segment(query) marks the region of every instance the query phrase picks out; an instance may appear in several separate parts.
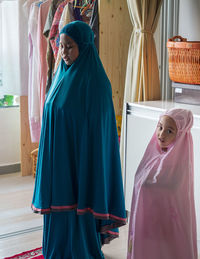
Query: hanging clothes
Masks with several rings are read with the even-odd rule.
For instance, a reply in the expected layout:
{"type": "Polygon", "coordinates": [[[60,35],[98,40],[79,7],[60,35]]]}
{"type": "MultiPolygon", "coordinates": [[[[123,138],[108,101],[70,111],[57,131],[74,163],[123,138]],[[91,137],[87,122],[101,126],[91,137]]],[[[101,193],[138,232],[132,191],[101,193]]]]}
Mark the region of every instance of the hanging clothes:
{"type": "Polygon", "coordinates": [[[52,0],[51,3],[44,28],[43,34],[44,34],[47,39],[47,64],[48,68],[47,75],[46,92],[47,93],[50,87],[52,81],[53,75],[54,66],[55,60],[53,54],[53,53],[50,42],[49,35],[53,21],[54,16],[56,11],[58,7],[63,1],[64,0],[52,0]]]}
{"type": "Polygon", "coordinates": [[[23,4],[24,13],[29,17],[28,26],[29,54],[29,61],[28,84],[28,95],[29,117],[30,130],[32,143],[39,142],[41,126],[41,122],[46,91],[47,91],[47,85],[51,84],[54,64],[56,60],[55,72],[61,60],[60,53],[58,56],[59,42],[59,28],[60,22],[65,25],[69,22],[71,22],[75,19],[74,14],[73,1],[68,5],[67,5],[70,0],[61,1],[61,0],[53,1],[49,0],[45,1],[28,0],[23,4]],[[48,43],[46,43],[46,39],[44,35],[48,36],[48,43]],[[52,23],[51,27],[48,26],[52,23]],[[62,21],[60,20],[62,15],[62,21]]]}
{"type": "MultiPolygon", "coordinates": [[[[65,6],[60,19],[59,26],[59,33],[63,27],[69,23],[73,21],[75,21],[73,5],[73,3],[69,2],[68,2],[66,6],[65,6]]],[[[59,47],[58,52],[54,68],[54,73],[56,72],[61,60],[61,54],[60,49],[59,47]]]]}
{"type": "Polygon", "coordinates": [[[40,104],[40,121],[42,120],[43,106],[44,106],[45,96],[46,85],[47,77],[47,62],[46,58],[47,46],[47,42],[45,37],[43,34],[43,32],[47,16],[49,9],[49,5],[50,7],[51,0],[46,0],[45,2],[41,3],[39,10],[38,19],[38,36],[37,38],[38,40],[37,44],[39,49],[39,61],[38,65],[39,77],[39,83],[38,88],[39,86],[38,92],[39,90],[40,104]]]}
{"type": "Polygon", "coordinates": [[[77,0],[73,2],[74,14],[75,20],[83,21],[82,20],[82,18],[80,13],[80,9],[82,5],[82,1],[81,0],[77,0]]]}
{"type": "MultiPolygon", "coordinates": [[[[77,13],[75,18],[75,12],[78,12],[80,15],[81,8],[75,7],[74,6],[74,2],[72,1],[70,1],[65,7],[62,13],[62,15],[60,19],[59,27],[59,31],[67,24],[71,22],[76,20],[77,16],[77,13]]],[[[92,16],[90,20],[91,25],[90,25],[94,33],[95,41],[95,45],[97,48],[98,50],[98,43],[99,39],[98,34],[98,3],[93,3],[93,9],[92,16]]],[[[58,48],[58,53],[55,64],[54,69],[54,73],[56,72],[58,67],[61,60],[61,56],[60,51],[58,48]]],[[[80,4],[80,2],[77,2],[77,4],[80,4]]],[[[80,19],[79,17],[78,19],[80,19]]]]}
{"type": "Polygon", "coordinates": [[[49,38],[52,49],[54,55],[54,59],[56,60],[58,52],[59,46],[59,38],[60,40],[59,33],[59,24],[63,11],[65,7],[69,1],[70,0],[66,0],[60,4],[56,10],[52,24],[49,35],[49,38]]]}
{"type": "Polygon", "coordinates": [[[38,143],[40,138],[41,123],[40,120],[40,101],[39,84],[40,86],[39,79],[39,51],[37,43],[38,41],[38,20],[39,8],[42,1],[38,1],[31,4],[29,17],[28,24],[28,29],[29,51],[29,72],[28,95],[28,108],[29,120],[31,140],[34,143],[38,143]]]}
{"type": "Polygon", "coordinates": [[[99,21],[98,4],[98,0],[95,0],[92,13],[91,20],[90,18],[90,22],[89,24],[94,33],[94,39],[95,45],[97,49],[98,53],[99,51],[99,21]]]}
{"type": "Polygon", "coordinates": [[[50,5],[47,17],[44,28],[43,33],[44,34],[46,38],[48,38],[50,31],[53,21],[55,13],[60,3],[61,3],[65,0],[52,0],[50,5]]]}
{"type": "Polygon", "coordinates": [[[66,6],[65,6],[62,14],[61,17],[59,24],[59,33],[63,27],[69,23],[73,21],[75,21],[74,13],[73,4],[72,2],[68,2],[66,6]]]}
{"type": "Polygon", "coordinates": [[[37,0],[26,0],[24,4],[23,3],[23,7],[24,15],[28,18],[30,14],[30,10],[32,3],[39,1],[37,0]]]}
{"type": "MultiPolygon", "coordinates": [[[[118,232],[116,228],[126,224],[126,217],[119,152],[119,148],[111,86],[98,55],[94,42],[93,32],[85,22],[75,21],[64,27],[61,32],[69,36],[78,44],[79,56],[69,68],[62,59],[46,99],[43,114],[42,132],[39,147],[37,168],[32,206],[33,211],[44,214],[51,213],[44,216],[44,243],[49,246],[46,250],[49,258],[55,258],[48,255],[55,255],[56,250],[54,245],[63,243],[61,254],[69,254],[67,258],[73,258],[71,248],[75,247],[78,242],[80,246],[84,246],[83,239],[79,234],[83,226],[88,227],[83,223],[87,221],[96,234],[96,238],[101,237],[101,244],[107,243],[118,236],[118,232]],[[67,231],[68,222],[75,222],[82,219],[83,221],[77,231],[67,231]],[[49,235],[57,225],[62,232],[58,235],[49,235]],[[61,221],[67,225],[61,225],[59,217],[63,217],[61,221]],[[91,219],[84,219],[89,214],[91,219]]],[[[94,233],[87,234],[88,245],[87,252],[91,253],[94,241],[90,238],[94,233]]],[[[81,257],[85,259],[91,258],[86,253],[81,257]]],[[[93,258],[104,258],[100,256],[93,258]]]]}

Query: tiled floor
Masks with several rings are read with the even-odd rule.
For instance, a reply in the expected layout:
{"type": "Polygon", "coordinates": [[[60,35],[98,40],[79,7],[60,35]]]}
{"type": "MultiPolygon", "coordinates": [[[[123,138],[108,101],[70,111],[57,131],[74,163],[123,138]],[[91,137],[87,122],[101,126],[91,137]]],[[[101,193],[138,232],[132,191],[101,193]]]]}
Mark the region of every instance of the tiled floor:
{"type": "MultiPolygon", "coordinates": [[[[0,259],[25,251],[33,249],[41,246],[42,242],[42,216],[37,214],[32,213],[30,206],[32,198],[33,189],[34,185],[34,180],[32,176],[21,177],[20,173],[12,173],[14,174],[0,175],[0,259]]],[[[106,259],[126,259],[127,230],[127,226],[121,228],[120,233],[120,238],[113,241],[112,240],[111,244],[103,246],[103,250],[106,259]]]]}

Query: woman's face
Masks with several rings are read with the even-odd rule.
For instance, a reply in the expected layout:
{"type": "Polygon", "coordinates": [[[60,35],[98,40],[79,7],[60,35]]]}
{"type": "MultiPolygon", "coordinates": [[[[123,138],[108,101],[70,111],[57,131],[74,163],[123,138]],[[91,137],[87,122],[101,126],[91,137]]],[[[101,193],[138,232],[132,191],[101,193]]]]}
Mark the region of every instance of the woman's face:
{"type": "Polygon", "coordinates": [[[167,147],[175,140],[177,133],[177,129],[175,121],[170,117],[168,116],[162,116],[159,121],[157,126],[156,133],[158,141],[159,146],[160,146],[163,151],[167,151],[167,147]]]}
{"type": "Polygon", "coordinates": [[[65,34],[61,34],[60,37],[60,41],[61,55],[64,61],[68,66],[72,65],[72,63],[76,60],[79,55],[79,49],[77,43],[68,36],[65,34]]]}

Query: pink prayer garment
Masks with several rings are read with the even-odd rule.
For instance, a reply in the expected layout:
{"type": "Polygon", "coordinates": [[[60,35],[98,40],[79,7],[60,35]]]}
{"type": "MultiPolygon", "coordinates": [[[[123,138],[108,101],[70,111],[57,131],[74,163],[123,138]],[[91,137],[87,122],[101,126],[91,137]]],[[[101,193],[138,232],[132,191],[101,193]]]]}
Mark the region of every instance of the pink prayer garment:
{"type": "Polygon", "coordinates": [[[154,134],[148,145],[143,157],[136,172],[133,193],[129,227],[128,246],[128,250],[127,259],[197,259],[197,243],[196,224],[194,200],[194,192],[193,181],[194,177],[193,160],[193,144],[191,132],[191,128],[193,124],[193,116],[190,110],[179,109],[171,109],[160,116],[160,121],[164,115],[168,116],[174,120],[177,132],[175,138],[165,151],[161,149],[156,132],[154,134]]]}

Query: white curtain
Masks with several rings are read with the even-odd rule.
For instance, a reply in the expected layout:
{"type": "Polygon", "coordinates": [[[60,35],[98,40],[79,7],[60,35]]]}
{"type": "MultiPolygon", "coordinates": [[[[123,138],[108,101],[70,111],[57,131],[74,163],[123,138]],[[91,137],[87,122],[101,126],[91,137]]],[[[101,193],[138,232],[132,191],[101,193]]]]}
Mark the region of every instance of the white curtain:
{"type": "Polygon", "coordinates": [[[2,84],[0,84],[0,94],[21,95],[27,95],[28,84],[26,79],[28,75],[26,69],[28,66],[27,58],[28,60],[28,54],[27,47],[21,44],[22,39],[26,39],[28,42],[27,36],[27,32],[23,28],[24,25],[28,26],[24,20],[21,6],[24,2],[24,0],[0,0],[0,81],[2,79],[2,84]],[[26,64],[23,64],[26,59],[26,64]],[[23,65],[23,69],[20,69],[23,65]],[[21,34],[21,39],[19,38],[21,34]]]}
{"type": "MultiPolygon", "coordinates": [[[[133,26],[133,30],[130,41],[129,48],[127,66],[125,86],[124,97],[124,105],[128,102],[136,102],[141,101],[156,100],[160,99],[160,87],[159,74],[156,50],[155,43],[153,35],[156,29],[160,13],[160,8],[163,0],[127,0],[130,16],[133,26]]],[[[122,165],[122,169],[124,169],[124,156],[125,116],[125,106],[123,110],[122,128],[121,132],[120,149],[122,165]]]]}
{"type": "Polygon", "coordinates": [[[1,59],[2,81],[2,86],[0,90],[2,94],[20,95],[20,77],[19,54],[19,36],[18,9],[18,5],[17,0],[9,1],[4,1],[4,0],[0,2],[0,10],[1,14],[0,18],[1,30],[1,46],[0,44],[1,50],[1,59]]]}

